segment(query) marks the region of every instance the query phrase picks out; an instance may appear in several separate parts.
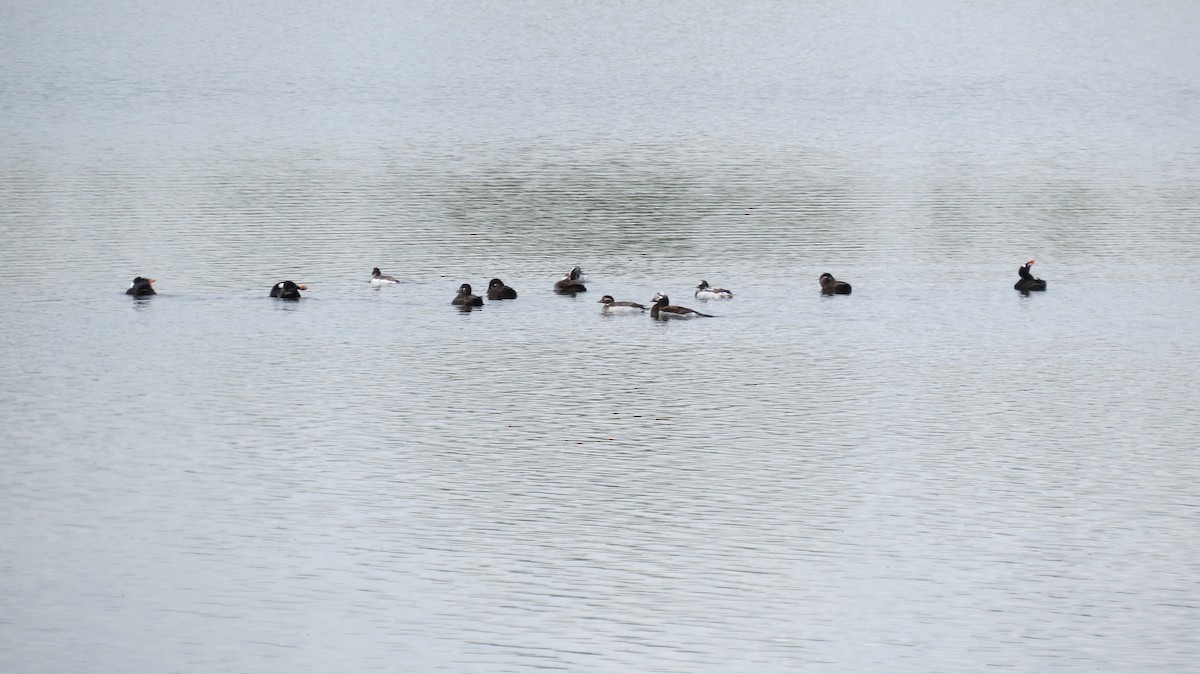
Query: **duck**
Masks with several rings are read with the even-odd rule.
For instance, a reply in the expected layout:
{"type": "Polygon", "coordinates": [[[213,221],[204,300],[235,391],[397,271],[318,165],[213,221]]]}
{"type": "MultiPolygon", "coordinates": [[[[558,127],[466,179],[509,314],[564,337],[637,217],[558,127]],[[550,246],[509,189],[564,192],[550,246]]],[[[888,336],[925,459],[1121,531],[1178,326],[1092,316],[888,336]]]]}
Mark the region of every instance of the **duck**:
{"type": "Polygon", "coordinates": [[[483,306],[483,299],[476,295],[472,294],[472,289],[470,284],[464,283],[459,288],[458,293],[452,301],[452,305],[463,307],[483,306]]]}
{"type": "Polygon", "coordinates": [[[270,292],[270,297],[288,300],[297,300],[301,298],[300,290],[308,290],[305,284],[297,284],[289,280],[275,283],[270,292]]]}
{"type": "Polygon", "coordinates": [[[494,300],[517,299],[517,293],[514,289],[506,285],[498,278],[492,278],[489,283],[487,293],[487,300],[494,300]]]}
{"type": "Polygon", "coordinates": [[[399,281],[390,275],[384,275],[378,267],[374,267],[372,271],[371,285],[382,285],[399,283],[399,281]]]}
{"type": "Polygon", "coordinates": [[[124,293],[132,296],[148,296],[157,294],[151,285],[157,281],[154,279],[138,276],[133,279],[130,286],[124,293]]]}
{"type": "Polygon", "coordinates": [[[695,298],[701,300],[726,299],[732,299],[733,293],[727,289],[711,287],[706,280],[701,280],[696,287],[695,298]]]}
{"type": "Polygon", "coordinates": [[[626,314],[639,314],[647,311],[647,307],[638,303],[627,301],[617,301],[610,295],[604,295],[599,301],[602,305],[601,313],[609,315],[626,314]]]}
{"type": "Polygon", "coordinates": [[[821,294],[826,295],[831,295],[840,294],[847,295],[851,294],[852,288],[850,284],[846,282],[836,280],[831,273],[823,273],[819,278],[821,289],[821,294]]]}
{"type": "Polygon", "coordinates": [[[587,280],[587,276],[583,272],[580,266],[577,265],[568,272],[567,276],[571,281],[582,282],[587,280]]]}
{"type": "Polygon", "coordinates": [[[1027,293],[1031,291],[1045,291],[1047,286],[1046,281],[1035,277],[1030,273],[1030,268],[1036,261],[1036,259],[1031,259],[1026,264],[1019,268],[1018,273],[1020,278],[1013,288],[1023,293],[1027,293]]]}
{"type": "Polygon", "coordinates": [[[672,319],[688,319],[702,317],[713,317],[710,315],[698,312],[692,309],[680,306],[671,305],[668,296],[662,293],[657,293],[652,299],[653,304],[650,310],[651,319],[665,320],[672,319]]]}
{"type": "Polygon", "coordinates": [[[582,292],[586,292],[587,288],[580,281],[572,279],[569,273],[554,284],[554,291],[559,294],[572,295],[582,292]]]}

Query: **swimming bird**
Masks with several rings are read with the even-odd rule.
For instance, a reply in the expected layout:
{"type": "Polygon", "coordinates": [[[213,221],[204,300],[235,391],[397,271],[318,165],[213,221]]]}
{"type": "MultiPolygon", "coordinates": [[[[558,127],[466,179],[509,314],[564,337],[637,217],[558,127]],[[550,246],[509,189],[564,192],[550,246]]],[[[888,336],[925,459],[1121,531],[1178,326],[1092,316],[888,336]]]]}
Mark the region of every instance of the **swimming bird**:
{"type": "Polygon", "coordinates": [[[603,305],[600,313],[613,315],[620,314],[639,314],[647,311],[647,307],[640,304],[628,301],[617,301],[610,295],[605,295],[598,301],[603,305]]]}
{"type": "Polygon", "coordinates": [[[458,293],[452,301],[452,305],[463,307],[483,306],[483,299],[476,295],[472,294],[472,289],[469,284],[465,283],[459,287],[458,293]]]}
{"type": "Polygon", "coordinates": [[[374,267],[372,272],[371,285],[381,285],[398,283],[400,281],[389,275],[383,275],[378,267],[374,267]]]}
{"type": "Polygon", "coordinates": [[[288,300],[297,300],[301,298],[300,290],[307,290],[306,285],[302,284],[297,284],[292,281],[288,280],[277,283],[273,286],[270,292],[270,297],[288,300]]]}
{"type": "Polygon", "coordinates": [[[498,278],[493,278],[489,283],[487,294],[487,300],[494,300],[517,299],[517,293],[514,289],[506,285],[498,278]]]}
{"type": "Polygon", "coordinates": [[[1030,268],[1037,260],[1031,259],[1023,266],[1019,268],[1018,273],[1020,278],[1013,288],[1023,293],[1027,293],[1031,291],[1045,291],[1047,286],[1046,281],[1035,277],[1030,273],[1030,268]]]}
{"type": "Polygon", "coordinates": [[[688,319],[700,317],[713,317],[709,315],[701,313],[689,308],[670,304],[668,296],[658,292],[652,299],[653,304],[650,310],[650,314],[653,319],[665,320],[672,319],[688,319]]]}
{"type": "Polygon", "coordinates": [[[554,285],[554,291],[559,294],[574,295],[580,292],[586,292],[587,288],[580,282],[572,279],[569,273],[565,276],[554,285]]]}
{"type": "Polygon", "coordinates": [[[696,289],[694,298],[702,300],[725,299],[732,299],[733,293],[727,289],[711,287],[706,280],[701,280],[696,289]]]}
{"type": "Polygon", "coordinates": [[[851,294],[852,289],[850,284],[846,282],[836,280],[830,273],[823,273],[819,278],[821,289],[821,294],[826,295],[842,294],[847,295],[851,294]]]}
{"type": "Polygon", "coordinates": [[[139,277],[134,278],[130,286],[124,293],[132,296],[147,296],[157,294],[151,285],[157,280],[138,276],[139,277]]]}
{"type": "Polygon", "coordinates": [[[577,265],[568,272],[567,276],[571,281],[582,282],[587,280],[587,276],[583,272],[580,266],[577,265]]]}

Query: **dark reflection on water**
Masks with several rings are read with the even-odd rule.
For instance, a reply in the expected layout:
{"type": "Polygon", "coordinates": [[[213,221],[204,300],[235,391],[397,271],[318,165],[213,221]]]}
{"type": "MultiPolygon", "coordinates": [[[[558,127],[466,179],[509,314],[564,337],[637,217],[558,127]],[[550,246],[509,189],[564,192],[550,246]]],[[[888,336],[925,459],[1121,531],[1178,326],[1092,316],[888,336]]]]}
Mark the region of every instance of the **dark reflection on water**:
{"type": "Polygon", "coordinates": [[[1187,112],[1197,89],[1190,3],[1096,13],[1036,1],[992,8],[905,2],[889,10],[755,2],[731,8],[691,1],[651,8],[511,6],[340,8],[336,18],[314,4],[178,8],[135,18],[119,7],[83,12],[58,2],[16,9],[6,26],[5,108],[0,113],[0,345],[0,669],[7,671],[699,671],[1183,671],[1197,660],[1194,379],[1200,370],[1196,139],[1187,112]],[[600,314],[602,294],[647,304],[657,291],[716,318],[672,323],[600,314]],[[498,275],[520,296],[464,313],[449,303],[462,282],[481,290],[498,275]],[[1019,264],[1033,257],[1050,290],[1025,297],[1013,290],[1019,264]],[[558,297],[552,284],[577,263],[589,272],[588,293],[558,297]],[[822,271],[854,283],[853,296],[821,297],[822,271]],[[694,299],[700,278],[736,292],[727,303],[694,299]],[[266,297],[281,278],[308,286],[298,303],[266,297]],[[153,299],[122,295],[135,274],[158,278],[153,299]],[[370,286],[376,265],[401,283],[370,286]]]}

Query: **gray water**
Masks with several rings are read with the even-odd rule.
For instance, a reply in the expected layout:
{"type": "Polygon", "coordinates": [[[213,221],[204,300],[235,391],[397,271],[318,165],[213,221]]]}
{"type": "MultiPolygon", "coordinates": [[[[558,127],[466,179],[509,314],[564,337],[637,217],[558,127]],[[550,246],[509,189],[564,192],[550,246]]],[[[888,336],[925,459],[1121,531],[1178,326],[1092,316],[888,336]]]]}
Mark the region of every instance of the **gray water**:
{"type": "Polygon", "coordinates": [[[1200,468],[1195,383],[1200,372],[1200,5],[1190,2],[509,2],[46,2],[0,7],[0,671],[13,672],[1185,672],[1200,659],[1200,468]],[[657,291],[717,317],[678,324],[599,314],[600,294],[647,303],[657,291]],[[518,289],[520,298],[463,314],[448,304],[460,282],[482,291],[494,275],[518,289]],[[589,273],[589,293],[560,298],[550,286],[575,263],[589,273]],[[1028,258],[1050,289],[1024,298],[1011,287],[1028,258]],[[309,285],[300,303],[267,299],[270,285],[287,278],[309,285]],[[820,297],[816,278],[825,270],[854,284],[852,296],[820,297]],[[735,291],[732,301],[700,303],[691,293],[700,278],[735,291]],[[122,293],[135,275],[157,278],[158,296],[136,301],[122,293]],[[379,289],[366,282],[374,265],[402,281],[379,289]]]}

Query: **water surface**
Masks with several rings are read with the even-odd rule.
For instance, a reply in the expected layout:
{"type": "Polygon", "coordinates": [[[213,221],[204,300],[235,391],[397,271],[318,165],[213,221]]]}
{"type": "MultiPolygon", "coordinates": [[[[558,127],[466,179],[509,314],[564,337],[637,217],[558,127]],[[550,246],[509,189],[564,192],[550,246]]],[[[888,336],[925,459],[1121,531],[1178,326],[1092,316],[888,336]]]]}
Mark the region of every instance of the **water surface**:
{"type": "Polygon", "coordinates": [[[1200,658],[1194,382],[1200,373],[1198,17],[1193,3],[851,3],[470,3],[84,3],[57,1],[4,9],[0,40],[0,270],[0,669],[15,671],[826,672],[1181,672],[1200,658]],[[717,316],[684,324],[599,315],[600,294],[647,303],[658,292],[717,316]],[[448,306],[460,282],[482,289],[498,275],[521,297],[464,314],[448,306]],[[1024,298],[1012,289],[1018,265],[1033,257],[1050,290],[1024,298]],[[590,273],[588,294],[556,297],[550,285],[575,263],[590,273]],[[268,300],[271,284],[289,278],[310,286],[300,303],[268,300]],[[700,278],[735,291],[730,302],[699,303],[690,294],[700,278]],[[816,278],[825,270],[855,285],[850,297],[820,297],[816,278]],[[158,296],[138,301],[121,294],[134,275],[157,277],[158,296]],[[374,265],[403,282],[379,289],[366,282],[374,265]]]}

